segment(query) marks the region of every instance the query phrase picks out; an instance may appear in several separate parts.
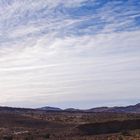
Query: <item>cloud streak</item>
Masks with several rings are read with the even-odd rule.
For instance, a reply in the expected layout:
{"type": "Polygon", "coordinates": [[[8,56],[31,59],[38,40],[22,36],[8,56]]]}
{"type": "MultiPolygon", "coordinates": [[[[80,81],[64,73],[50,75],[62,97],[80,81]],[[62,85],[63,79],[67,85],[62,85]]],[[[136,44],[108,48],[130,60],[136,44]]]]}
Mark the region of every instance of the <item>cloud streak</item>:
{"type": "MultiPolygon", "coordinates": [[[[139,8],[140,4],[138,0],[125,2],[122,0],[117,1],[77,0],[68,1],[56,0],[52,1],[48,0],[23,0],[22,2],[19,0],[0,0],[0,54],[0,96],[2,97],[0,100],[0,104],[19,106],[19,102],[28,102],[27,104],[23,103],[23,106],[30,107],[42,106],[47,104],[56,105],[63,107],[67,106],[66,102],[68,102],[72,108],[74,102],[85,103],[85,108],[95,106],[98,104],[91,103],[89,106],[88,101],[98,101],[105,105],[113,104],[115,97],[118,104],[122,104],[122,100],[129,100],[130,104],[132,99],[136,101],[140,98],[139,93],[140,89],[139,85],[140,81],[140,68],[139,64],[140,60],[140,46],[139,48],[140,40],[140,12],[139,8]]],[[[80,105],[76,107],[84,107],[80,105]]]]}

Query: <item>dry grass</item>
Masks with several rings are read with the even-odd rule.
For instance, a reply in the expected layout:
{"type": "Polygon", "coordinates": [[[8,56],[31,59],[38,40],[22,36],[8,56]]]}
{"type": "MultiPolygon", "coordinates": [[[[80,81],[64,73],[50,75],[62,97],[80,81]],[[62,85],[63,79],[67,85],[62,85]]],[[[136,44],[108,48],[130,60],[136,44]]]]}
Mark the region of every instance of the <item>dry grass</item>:
{"type": "Polygon", "coordinates": [[[28,112],[16,113],[15,112],[11,113],[5,113],[1,112],[0,115],[0,140],[48,140],[46,139],[53,140],[140,140],[140,114],[131,114],[99,113],[82,113],[78,112],[73,113],[67,112],[48,112],[50,113],[29,111],[28,112]],[[95,123],[97,127],[99,131],[99,127],[100,124],[100,129],[105,129],[103,130],[109,129],[106,127],[110,121],[111,122],[109,128],[110,126],[113,131],[108,131],[106,134],[101,131],[100,130],[97,136],[94,130],[93,130],[91,134],[87,133],[89,128],[90,127],[86,124],[94,124],[94,125],[96,129],[95,123]],[[126,122],[124,127],[115,133],[115,129],[117,125],[118,126],[117,124],[122,125],[116,122],[126,122]],[[129,122],[131,121],[132,125],[134,124],[133,121],[135,121],[138,120],[137,125],[138,126],[131,129],[129,122]],[[79,128],[84,125],[87,125],[87,127],[84,131],[79,128]],[[129,128],[130,129],[125,129],[125,128],[129,128]],[[115,122],[114,124],[112,123],[115,122]]]}

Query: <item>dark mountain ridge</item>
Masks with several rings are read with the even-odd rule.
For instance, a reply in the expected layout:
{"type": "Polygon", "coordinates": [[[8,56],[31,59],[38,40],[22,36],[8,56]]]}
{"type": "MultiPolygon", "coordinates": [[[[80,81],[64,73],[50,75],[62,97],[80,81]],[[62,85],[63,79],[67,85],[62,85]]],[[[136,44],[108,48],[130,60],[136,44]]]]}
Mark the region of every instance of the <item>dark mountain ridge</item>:
{"type": "Polygon", "coordinates": [[[50,111],[59,111],[74,112],[96,112],[94,113],[99,112],[106,112],[121,113],[140,113],[140,103],[139,103],[135,105],[133,105],[122,107],[114,106],[116,107],[100,107],[83,110],[81,109],[71,108],[63,109],[51,107],[46,107],[38,108],[39,110],[50,111]]]}
{"type": "Polygon", "coordinates": [[[0,110],[0,112],[10,113],[11,112],[19,113],[24,112],[47,112],[45,111],[50,112],[94,112],[92,113],[96,112],[94,113],[99,112],[105,112],[120,113],[140,113],[140,103],[139,103],[135,105],[131,105],[123,107],[117,107],[119,106],[111,107],[99,107],[95,108],[87,109],[86,110],[82,109],[71,108],[63,109],[55,107],[50,107],[48,106],[34,109],[32,108],[24,108],[8,107],[4,107],[6,106],[2,107],[1,105],[0,110]]]}

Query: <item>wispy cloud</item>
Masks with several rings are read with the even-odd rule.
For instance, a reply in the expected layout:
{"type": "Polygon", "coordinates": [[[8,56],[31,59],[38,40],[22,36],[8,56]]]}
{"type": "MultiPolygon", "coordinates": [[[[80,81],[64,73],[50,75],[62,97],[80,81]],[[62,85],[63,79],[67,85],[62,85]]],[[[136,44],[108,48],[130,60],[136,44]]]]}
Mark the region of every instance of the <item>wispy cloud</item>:
{"type": "Polygon", "coordinates": [[[70,102],[72,107],[72,102],[85,102],[98,100],[102,102],[111,101],[115,98],[118,100],[133,99],[133,101],[139,98],[140,69],[139,65],[140,59],[140,46],[139,48],[140,40],[140,12],[139,8],[140,4],[139,0],[129,1],[125,1],[121,0],[117,1],[109,1],[105,0],[101,1],[93,0],[73,0],[69,1],[57,0],[22,0],[24,1],[16,0],[0,0],[0,66],[0,97],[1,95],[0,104],[14,105],[17,103],[25,101],[31,102],[31,106],[36,106],[48,104],[56,104],[60,105],[64,102],[70,102]]]}

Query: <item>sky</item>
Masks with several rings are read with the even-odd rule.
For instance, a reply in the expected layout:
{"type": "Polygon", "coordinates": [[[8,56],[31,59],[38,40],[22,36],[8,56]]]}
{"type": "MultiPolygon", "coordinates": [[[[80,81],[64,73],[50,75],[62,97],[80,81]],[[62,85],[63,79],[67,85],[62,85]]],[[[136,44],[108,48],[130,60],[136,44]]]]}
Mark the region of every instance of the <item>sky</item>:
{"type": "Polygon", "coordinates": [[[100,106],[116,106],[134,104],[140,101],[140,0],[55,0],[0,0],[0,106],[32,107],[33,108],[44,106],[52,106],[64,108],[72,107],[79,108],[90,108],[100,106]]]}

